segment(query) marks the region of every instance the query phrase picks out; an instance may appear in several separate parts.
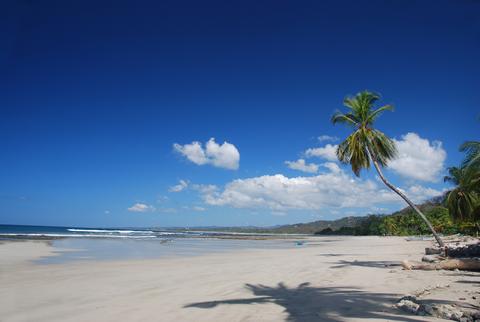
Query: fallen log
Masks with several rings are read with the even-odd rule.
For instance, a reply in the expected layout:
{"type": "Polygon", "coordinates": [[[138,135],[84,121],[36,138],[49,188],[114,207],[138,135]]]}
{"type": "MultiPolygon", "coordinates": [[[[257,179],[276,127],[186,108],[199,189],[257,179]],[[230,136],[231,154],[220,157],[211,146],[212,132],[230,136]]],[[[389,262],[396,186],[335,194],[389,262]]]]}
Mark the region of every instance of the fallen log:
{"type": "Polygon", "coordinates": [[[406,260],[402,261],[402,267],[407,270],[454,270],[456,269],[461,270],[476,271],[480,271],[480,258],[463,258],[461,259],[449,259],[434,263],[430,263],[411,261],[406,260]]]}

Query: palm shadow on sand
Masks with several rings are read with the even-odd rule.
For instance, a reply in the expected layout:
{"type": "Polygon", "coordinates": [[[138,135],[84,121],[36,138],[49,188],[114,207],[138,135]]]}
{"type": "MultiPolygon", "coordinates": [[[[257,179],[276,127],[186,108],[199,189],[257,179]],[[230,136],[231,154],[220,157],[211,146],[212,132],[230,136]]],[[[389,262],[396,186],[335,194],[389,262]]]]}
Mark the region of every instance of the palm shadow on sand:
{"type": "Polygon", "coordinates": [[[401,263],[396,261],[360,261],[356,260],[352,261],[341,260],[337,262],[335,266],[332,266],[332,268],[342,268],[350,266],[370,267],[375,268],[388,268],[397,267],[401,266],[401,263]]]}
{"type": "Polygon", "coordinates": [[[184,306],[184,308],[194,308],[211,309],[221,305],[242,305],[272,303],[283,307],[288,316],[285,321],[294,322],[320,321],[333,322],[343,321],[343,318],[384,319],[392,321],[422,321],[417,317],[412,316],[410,318],[392,306],[400,297],[394,294],[365,292],[355,288],[343,287],[311,287],[309,283],[303,283],[296,287],[290,288],[283,283],[279,283],[276,287],[247,284],[244,286],[257,297],[251,298],[235,299],[192,303],[184,306]]]}

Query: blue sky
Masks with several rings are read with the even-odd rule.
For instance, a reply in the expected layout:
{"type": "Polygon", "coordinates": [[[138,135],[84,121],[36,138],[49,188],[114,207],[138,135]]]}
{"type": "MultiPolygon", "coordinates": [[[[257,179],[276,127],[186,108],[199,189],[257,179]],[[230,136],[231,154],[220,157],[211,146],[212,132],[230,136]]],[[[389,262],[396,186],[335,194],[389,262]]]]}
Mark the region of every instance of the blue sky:
{"type": "Polygon", "coordinates": [[[347,215],[396,210],[405,206],[390,195],[372,173],[365,172],[356,180],[347,167],[337,167],[327,153],[332,149],[310,150],[336,144],[349,133],[346,128],[332,126],[329,120],[345,96],[366,89],[382,93],[383,102],[395,104],[397,111],[383,115],[376,126],[399,142],[403,155],[386,173],[391,180],[418,200],[448,189],[441,181],[446,167],[460,163],[459,145],[466,139],[478,139],[480,52],[480,2],[472,1],[245,1],[230,3],[223,1],[48,1],[36,2],[9,1],[0,16],[0,110],[0,223],[93,226],[144,226],[269,225],[338,218],[347,215]],[[303,159],[309,172],[299,171],[303,159]]]}

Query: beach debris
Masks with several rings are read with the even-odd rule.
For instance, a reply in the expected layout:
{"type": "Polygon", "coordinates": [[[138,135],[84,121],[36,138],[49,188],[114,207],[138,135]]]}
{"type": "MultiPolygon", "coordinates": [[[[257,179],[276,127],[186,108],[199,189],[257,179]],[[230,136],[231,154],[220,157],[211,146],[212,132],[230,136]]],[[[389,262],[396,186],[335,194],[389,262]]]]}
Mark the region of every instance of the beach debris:
{"type": "Polygon", "coordinates": [[[430,263],[411,261],[406,260],[402,261],[402,267],[407,270],[454,270],[456,269],[461,270],[476,271],[480,271],[480,258],[456,258],[454,259],[446,259],[441,261],[430,263]]]}
{"type": "Polygon", "coordinates": [[[405,238],[406,241],[428,241],[433,240],[433,237],[425,236],[410,236],[405,238]]]}
{"type": "Polygon", "coordinates": [[[448,257],[455,257],[453,258],[462,257],[480,257],[480,242],[475,242],[477,243],[472,243],[468,244],[464,243],[458,243],[455,245],[448,245],[446,249],[446,253],[448,257]]]}
{"type": "Polygon", "coordinates": [[[472,322],[480,320],[480,312],[477,310],[472,310],[461,307],[455,304],[438,304],[425,302],[420,300],[415,296],[410,295],[401,298],[395,305],[397,308],[409,313],[422,316],[433,316],[439,318],[463,322],[472,322]]]}
{"type": "Polygon", "coordinates": [[[425,254],[427,255],[431,255],[442,254],[442,250],[440,248],[436,248],[428,247],[426,248],[425,249],[425,254]]]}
{"type": "Polygon", "coordinates": [[[429,287],[424,288],[414,293],[414,297],[419,298],[417,297],[422,297],[422,296],[431,294],[431,292],[437,289],[447,288],[450,287],[450,284],[446,284],[442,285],[441,284],[437,284],[437,285],[429,287]]]}
{"type": "Polygon", "coordinates": [[[402,298],[401,298],[399,302],[396,305],[396,307],[404,311],[415,314],[418,314],[420,310],[420,304],[416,303],[417,299],[413,296],[407,296],[402,298]]]}
{"type": "Polygon", "coordinates": [[[442,258],[436,255],[426,255],[422,257],[422,262],[426,262],[430,263],[439,262],[442,258]]]}
{"type": "Polygon", "coordinates": [[[480,239],[467,236],[454,235],[452,236],[448,236],[444,238],[445,248],[443,249],[436,247],[429,247],[425,248],[425,255],[444,255],[448,257],[456,258],[475,257],[480,257],[480,239]]]}

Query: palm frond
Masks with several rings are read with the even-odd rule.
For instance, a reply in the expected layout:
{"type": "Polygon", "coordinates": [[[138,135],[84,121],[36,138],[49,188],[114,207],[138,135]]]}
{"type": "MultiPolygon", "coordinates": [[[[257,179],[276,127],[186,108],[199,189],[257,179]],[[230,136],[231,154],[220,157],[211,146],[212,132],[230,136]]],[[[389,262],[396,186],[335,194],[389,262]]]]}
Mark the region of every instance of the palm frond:
{"type": "Polygon", "coordinates": [[[444,178],[444,180],[457,184],[455,188],[449,192],[446,200],[446,204],[449,209],[450,213],[455,220],[471,220],[479,214],[478,210],[480,203],[479,195],[480,191],[480,169],[476,167],[462,167],[460,168],[452,167],[448,169],[449,175],[444,178]]]}
{"type": "Polygon", "coordinates": [[[366,130],[366,135],[371,153],[373,154],[372,157],[383,167],[387,166],[388,162],[396,157],[398,153],[397,149],[395,145],[394,141],[389,138],[382,132],[378,130],[373,129],[371,130],[366,130]]]}
{"type": "Polygon", "coordinates": [[[355,98],[356,97],[346,97],[343,102],[343,105],[349,108],[354,111],[355,109],[356,111],[359,107],[358,102],[355,98]]]}
{"type": "Polygon", "coordinates": [[[462,164],[462,166],[480,166],[480,142],[478,141],[467,141],[460,146],[460,151],[466,153],[466,156],[462,164]]]}
{"type": "Polygon", "coordinates": [[[449,174],[450,175],[445,176],[444,178],[444,182],[448,182],[458,185],[459,183],[461,173],[461,169],[460,169],[456,167],[449,167],[447,170],[449,174]]]}
{"type": "Polygon", "coordinates": [[[358,130],[348,136],[346,140],[339,144],[337,151],[337,156],[339,160],[343,163],[351,165],[352,170],[356,176],[359,176],[362,169],[368,169],[370,166],[370,162],[363,136],[360,130],[358,130]]]}
{"type": "Polygon", "coordinates": [[[355,126],[358,124],[358,120],[356,118],[353,114],[349,113],[344,114],[338,111],[332,116],[331,121],[334,125],[335,124],[339,123],[355,126]]]}
{"type": "Polygon", "coordinates": [[[394,111],[394,109],[393,105],[385,105],[381,107],[370,113],[367,120],[367,124],[373,124],[376,119],[385,111],[394,111]]]}

